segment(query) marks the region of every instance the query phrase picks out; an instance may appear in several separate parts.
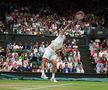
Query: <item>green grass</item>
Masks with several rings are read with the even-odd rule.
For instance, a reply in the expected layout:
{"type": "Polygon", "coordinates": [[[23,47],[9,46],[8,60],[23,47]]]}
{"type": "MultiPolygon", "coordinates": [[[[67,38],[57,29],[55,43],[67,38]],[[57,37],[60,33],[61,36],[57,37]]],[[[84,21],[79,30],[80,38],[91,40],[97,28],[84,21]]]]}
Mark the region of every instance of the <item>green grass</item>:
{"type": "Polygon", "coordinates": [[[108,82],[95,82],[79,81],[60,81],[56,83],[48,81],[43,81],[27,80],[0,80],[0,90],[108,90],[108,82]]]}

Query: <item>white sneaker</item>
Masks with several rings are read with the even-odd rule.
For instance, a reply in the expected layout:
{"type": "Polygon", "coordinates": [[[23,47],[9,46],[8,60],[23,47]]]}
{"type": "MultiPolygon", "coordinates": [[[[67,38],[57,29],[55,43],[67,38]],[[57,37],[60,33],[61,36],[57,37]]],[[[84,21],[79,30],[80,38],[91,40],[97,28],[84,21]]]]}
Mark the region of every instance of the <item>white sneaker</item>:
{"type": "Polygon", "coordinates": [[[54,82],[59,82],[54,78],[49,79],[54,82]]]}
{"type": "Polygon", "coordinates": [[[49,78],[45,75],[41,75],[41,78],[43,79],[47,79],[49,78]]]}

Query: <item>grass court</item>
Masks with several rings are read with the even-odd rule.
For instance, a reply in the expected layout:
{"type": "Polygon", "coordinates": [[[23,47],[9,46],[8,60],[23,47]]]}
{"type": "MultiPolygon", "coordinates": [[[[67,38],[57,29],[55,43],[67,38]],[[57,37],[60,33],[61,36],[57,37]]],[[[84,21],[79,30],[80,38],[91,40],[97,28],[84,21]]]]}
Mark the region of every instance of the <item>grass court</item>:
{"type": "Polygon", "coordinates": [[[0,80],[0,90],[108,90],[108,82],[96,82],[80,81],[60,81],[56,83],[52,82],[48,80],[44,81],[30,80],[0,80]]]}

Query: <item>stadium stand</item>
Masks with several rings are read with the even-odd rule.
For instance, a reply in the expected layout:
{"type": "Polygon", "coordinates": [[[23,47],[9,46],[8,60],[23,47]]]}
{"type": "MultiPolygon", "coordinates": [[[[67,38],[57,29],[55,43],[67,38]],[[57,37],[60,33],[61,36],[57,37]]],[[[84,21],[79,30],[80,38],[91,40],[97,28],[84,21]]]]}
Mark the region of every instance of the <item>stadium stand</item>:
{"type": "MultiPolygon", "coordinates": [[[[57,37],[59,33],[65,25],[71,23],[71,25],[65,34],[67,37],[67,39],[65,43],[66,56],[65,56],[61,54],[60,60],[57,64],[57,72],[70,73],[94,73],[96,70],[96,73],[107,73],[107,55],[101,58],[102,60],[105,59],[105,61],[101,62],[101,61],[96,54],[102,54],[103,52],[107,53],[107,48],[101,46],[108,45],[106,44],[108,43],[104,44],[104,40],[101,44],[99,40],[91,41],[89,45],[89,41],[95,38],[98,38],[99,35],[102,35],[101,39],[106,38],[107,34],[108,33],[104,33],[107,31],[106,27],[107,19],[106,15],[104,13],[103,7],[98,7],[98,5],[94,8],[92,8],[94,5],[90,7],[84,6],[80,8],[75,6],[74,5],[76,1],[73,0],[73,4],[71,3],[73,6],[68,6],[68,8],[64,7],[60,9],[55,9],[55,7],[51,7],[50,3],[51,2],[42,0],[42,1],[36,0],[38,1],[29,0],[25,3],[24,1],[18,0],[13,1],[13,0],[12,1],[8,3],[5,1],[1,1],[0,6],[0,35],[1,37],[0,44],[4,49],[4,51],[0,47],[0,70],[0,71],[17,72],[15,71],[22,72],[40,72],[41,70],[41,59],[44,52],[45,48],[56,35],[57,37]],[[4,57],[1,53],[2,52],[6,53],[4,55],[4,57]],[[82,17],[81,17],[77,15],[82,15],[82,17]],[[68,71],[64,70],[68,68],[68,71]],[[76,13],[78,18],[76,18],[76,13]],[[93,68],[93,64],[95,64],[94,66],[93,68]],[[80,18],[82,19],[77,19],[80,18]],[[42,40],[45,39],[47,40],[42,40]],[[89,52],[90,49],[90,54],[89,52]],[[95,66],[95,71],[94,69],[95,66]]],[[[51,63],[48,63],[48,65],[46,69],[46,72],[51,72],[51,63]]]]}
{"type": "Polygon", "coordinates": [[[95,67],[96,73],[106,73],[107,72],[108,64],[107,65],[108,61],[107,63],[108,59],[108,40],[107,39],[102,41],[99,40],[101,39],[95,39],[95,41],[90,40],[92,41],[89,43],[89,47],[91,56],[92,61],[93,60],[92,64],[93,63],[95,67]]]}

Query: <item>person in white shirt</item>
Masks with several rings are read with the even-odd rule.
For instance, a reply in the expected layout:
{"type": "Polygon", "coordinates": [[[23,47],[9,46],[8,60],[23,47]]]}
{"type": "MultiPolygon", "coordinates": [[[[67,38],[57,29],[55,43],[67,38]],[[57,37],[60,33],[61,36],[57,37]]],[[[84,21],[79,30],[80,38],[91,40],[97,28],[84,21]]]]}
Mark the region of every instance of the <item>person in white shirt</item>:
{"type": "Polygon", "coordinates": [[[39,51],[42,56],[45,50],[45,48],[43,44],[41,44],[39,48],[39,51]]]}
{"type": "Polygon", "coordinates": [[[64,33],[70,25],[69,23],[62,31],[59,35],[55,40],[52,40],[51,44],[47,47],[46,48],[43,56],[42,63],[42,73],[41,78],[45,79],[49,79],[48,78],[45,73],[44,71],[46,63],[47,61],[48,63],[48,60],[52,62],[52,76],[50,80],[56,82],[57,82],[55,78],[56,66],[56,51],[62,48],[63,47],[63,43],[65,39],[65,37],[64,33]]]}

